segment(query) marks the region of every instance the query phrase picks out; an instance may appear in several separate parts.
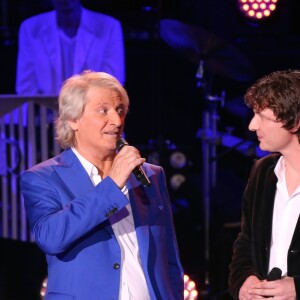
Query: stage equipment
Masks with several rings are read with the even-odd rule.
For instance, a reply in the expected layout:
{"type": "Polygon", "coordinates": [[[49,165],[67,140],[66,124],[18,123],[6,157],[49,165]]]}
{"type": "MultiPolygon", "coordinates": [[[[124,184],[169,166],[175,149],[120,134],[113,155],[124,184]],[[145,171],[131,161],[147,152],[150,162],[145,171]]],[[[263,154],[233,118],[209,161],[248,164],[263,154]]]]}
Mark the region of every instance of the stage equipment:
{"type": "Polygon", "coordinates": [[[145,148],[144,153],[147,158],[147,162],[157,165],[162,165],[165,170],[167,178],[167,183],[171,197],[175,202],[181,192],[182,187],[187,184],[190,180],[188,174],[190,174],[193,163],[190,157],[189,158],[191,149],[184,149],[184,147],[177,145],[169,140],[165,140],[163,143],[163,147],[158,151],[159,146],[157,141],[150,139],[148,145],[143,147],[137,146],[140,150],[145,148]]]}
{"type": "MultiPolygon", "coordinates": [[[[209,287],[209,274],[208,270],[210,251],[210,218],[211,194],[212,190],[216,185],[217,154],[216,147],[223,142],[221,135],[218,131],[217,124],[219,119],[218,108],[224,106],[225,100],[225,90],[218,95],[212,94],[212,84],[211,79],[213,75],[217,75],[237,81],[242,82],[246,82],[252,79],[254,71],[251,64],[248,60],[237,48],[212,34],[199,27],[182,23],[176,20],[165,19],[160,21],[160,31],[162,39],[171,47],[176,51],[187,57],[191,61],[197,64],[198,69],[196,73],[197,87],[201,88],[204,105],[202,117],[202,128],[198,130],[196,137],[201,139],[202,143],[202,202],[204,214],[204,232],[206,272],[205,275],[205,285],[209,287]]],[[[233,147],[241,147],[244,141],[240,142],[233,147]]],[[[224,139],[228,142],[228,137],[224,139]]]]}
{"type": "Polygon", "coordinates": [[[238,0],[238,5],[241,12],[244,16],[252,21],[258,21],[263,20],[270,17],[272,13],[276,10],[277,6],[278,0],[238,0]]]}
{"type": "Polygon", "coordinates": [[[164,19],[160,21],[160,34],[163,40],[172,48],[186,57],[198,66],[197,76],[199,79],[203,79],[203,73],[208,72],[212,74],[216,74],[227,78],[242,82],[251,80],[253,77],[254,71],[250,62],[237,48],[211,33],[199,27],[192,25],[183,23],[179,21],[170,19],[164,19]]]}

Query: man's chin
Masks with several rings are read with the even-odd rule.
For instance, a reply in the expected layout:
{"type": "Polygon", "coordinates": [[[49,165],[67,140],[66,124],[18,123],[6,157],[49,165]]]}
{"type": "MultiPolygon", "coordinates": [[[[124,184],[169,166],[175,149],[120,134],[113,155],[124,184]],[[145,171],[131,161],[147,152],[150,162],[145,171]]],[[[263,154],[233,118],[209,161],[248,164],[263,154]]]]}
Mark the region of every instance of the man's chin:
{"type": "Polygon", "coordinates": [[[271,147],[267,147],[269,146],[262,144],[264,143],[260,143],[259,146],[260,150],[264,152],[271,152],[273,151],[269,148],[271,147]]]}
{"type": "Polygon", "coordinates": [[[259,143],[259,148],[263,151],[268,151],[266,147],[260,144],[259,143]]]}

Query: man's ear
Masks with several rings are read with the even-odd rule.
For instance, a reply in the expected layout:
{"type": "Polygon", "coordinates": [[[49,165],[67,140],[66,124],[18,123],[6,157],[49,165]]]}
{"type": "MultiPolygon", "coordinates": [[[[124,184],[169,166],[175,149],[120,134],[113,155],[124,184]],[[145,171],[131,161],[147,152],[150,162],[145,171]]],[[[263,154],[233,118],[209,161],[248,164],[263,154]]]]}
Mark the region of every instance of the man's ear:
{"type": "Polygon", "coordinates": [[[75,131],[78,129],[78,120],[69,120],[68,123],[71,128],[75,131]]]}
{"type": "Polygon", "coordinates": [[[295,133],[298,131],[299,131],[300,127],[300,120],[297,125],[289,131],[294,134],[295,133]]]}
{"type": "Polygon", "coordinates": [[[291,135],[292,134],[295,134],[297,132],[298,128],[294,128],[290,130],[291,135]]]}

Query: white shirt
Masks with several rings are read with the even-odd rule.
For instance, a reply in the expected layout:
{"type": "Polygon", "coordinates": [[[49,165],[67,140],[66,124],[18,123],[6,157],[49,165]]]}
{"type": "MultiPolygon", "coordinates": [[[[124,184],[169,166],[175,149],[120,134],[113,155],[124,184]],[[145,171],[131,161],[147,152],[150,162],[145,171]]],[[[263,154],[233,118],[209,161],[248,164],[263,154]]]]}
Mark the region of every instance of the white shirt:
{"type": "MultiPolygon", "coordinates": [[[[114,232],[121,249],[121,272],[119,296],[119,300],[150,300],[149,293],[141,263],[132,212],[130,203],[124,208],[110,218],[110,221],[114,232]]],[[[72,148],[73,151],[80,161],[90,177],[94,185],[96,185],[102,180],[96,167],[79,154],[76,149],[72,148]]],[[[129,197],[128,192],[128,188],[125,186],[122,191],[127,198],[129,197]]]]}
{"type": "Polygon", "coordinates": [[[287,271],[287,256],[288,252],[294,232],[296,224],[298,220],[300,211],[300,186],[295,190],[293,194],[289,197],[286,183],[285,172],[285,164],[284,157],[281,156],[276,166],[274,171],[278,179],[273,213],[272,234],[269,268],[269,272],[274,267],[279,267],[282,271],[282,275],[286,275],[287,271]]]}
{"type": "Polygon", "coordinates": [[[77,39],[76,40],[76,35],[72,38],[68,36],[64,33],[62,29],[58,28],[60,43],[61,57],[62,61],[61,62],[61,70],[63,81],[74,75],[74,64],[75,50],[77,39]]]}

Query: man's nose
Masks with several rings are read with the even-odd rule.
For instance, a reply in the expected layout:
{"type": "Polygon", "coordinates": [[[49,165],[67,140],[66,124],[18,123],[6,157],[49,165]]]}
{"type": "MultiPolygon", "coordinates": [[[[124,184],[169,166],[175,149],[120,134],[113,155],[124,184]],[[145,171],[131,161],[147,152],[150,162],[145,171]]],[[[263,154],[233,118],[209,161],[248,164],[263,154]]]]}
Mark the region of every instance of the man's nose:
{"type": "Polygon", "coordinates": [[[121,115],[116,111],[114,111],[111,116],[110,118],[112,123],[116,125],[116,126],[120,126],[122,125],[122,121],[123,119],[121,115]]]}
{"type": "Polygon", "coordinates": [[[250,121],[249,126],[248,124],[248,129],[251,131],[256,131],[258,126],[257,122],[257,118],[255,114],[250,121]]]}

